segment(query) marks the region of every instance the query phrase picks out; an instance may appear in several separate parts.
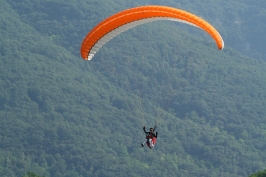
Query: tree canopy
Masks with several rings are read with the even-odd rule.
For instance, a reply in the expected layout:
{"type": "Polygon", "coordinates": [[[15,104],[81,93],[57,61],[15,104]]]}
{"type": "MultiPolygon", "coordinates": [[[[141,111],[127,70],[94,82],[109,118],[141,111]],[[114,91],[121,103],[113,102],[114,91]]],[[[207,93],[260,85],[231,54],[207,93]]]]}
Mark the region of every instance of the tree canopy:
{"type": "Polygon", "coordinates": [[[42,0],[26,1],[4,0],[0,2],[0,123],[0,176],[7,177],[40,175],[45,177],[118,176],[202,176],[206,177],[221,176],[239,177],[246,176],[265,169],[266,159],[265,146],[266,106],[266,65],[264,47],[265,3],[233,0],[229,2],[208,0],[200,2],[165,0],[134,0],[121,0],[117,1],[101,0],[58,1],[42,0]],[[95,25],[110,15],[127,8],[146,4],[158,4],[176,7],[192,12],[202,17],[220,30],[225,42],[225,50],[218,51],[210,37],[199,29],[173,22],[157,22],[143,25],[123,33],[105,45],[90,62],[83,61],[80,55],[80,46],[83,38],[95,25]],[[155,148],[151,150],[140,146],[145,137],[141,126],[152,126],[157,122],[159,135],[155,148]]]}

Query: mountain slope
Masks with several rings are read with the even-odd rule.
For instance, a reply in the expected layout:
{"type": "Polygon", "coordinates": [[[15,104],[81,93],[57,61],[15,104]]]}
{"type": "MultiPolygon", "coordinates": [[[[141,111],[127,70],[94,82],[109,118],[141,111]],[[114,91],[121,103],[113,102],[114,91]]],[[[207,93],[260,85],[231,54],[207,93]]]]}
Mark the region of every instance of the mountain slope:
{"type": "Polygon", "coordinates": [[[190,33],[173,23],[161,22],[144,25],[122,34],[103,47],[91,62],[85,62],[80,58],[78,49],[83,37],[91,27],[103,18],[125,7],[137,5],[137,2],[119,4],[109,1],[80,1],[76,3],[59,1],[55,2],[45,1],[24,2],[6,1],[1,2],[0,43],[1,78],[0,115],[1,120],[0,171],[1,176],[21,176],[27,171],[34,171],[41,175],[50,176],[140,176],[148,175],[157,176],[238,176],[245,176],[265,167],[265,119],[264,101],[265,93],[265,62],[244,56],[229,48],[219,52],[212,40],[201,31],[196,32],[204,37],[202,38],[190,33]],[[140,148],[140,144],[144,139],[141,125],[152,126],[157,121],[159,136],[155,149],[140,148]],[[101,6],[103,13],[98,12],[101,6]],[[90,19],[87,14],[91,14],[90,19]]]}

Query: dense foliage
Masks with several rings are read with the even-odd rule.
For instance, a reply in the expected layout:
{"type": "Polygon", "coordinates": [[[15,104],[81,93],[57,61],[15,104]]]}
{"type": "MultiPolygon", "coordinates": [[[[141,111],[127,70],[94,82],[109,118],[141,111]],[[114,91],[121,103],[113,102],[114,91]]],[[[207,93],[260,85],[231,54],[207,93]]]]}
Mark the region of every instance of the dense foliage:
{"type": "Polygon", "coordinates": [[[0,176],[9,177],[35,174],[25,172],[32,171],[45,177],[56,176],[72,177],[91,176],[202,176],[206,177],[221,176],[245,176],[265,168],[266,126],[266,99],[266,63],[262,59],[265,54],[262,35],[266,13],[262,11],[264,3],[244,1],[216,1],[192,2],[185,0],[178,1],[171,0],[149,1],[137,0],[133,1],[123,0],[116,2],[106,0],[74,1],[27,0],[23,1],[13,0],[2,0],[0,4],[0,107],[0,176]],[[106,44],[91,62],[84,62],[79,55],[79,47],[83,38],[90,29],[105,17],[125,8],[152,3],[168,5],[192,11],[214,24],[222,34],[226,43],[226,50],[218,51],[212,40],[199,29],[168,22],[159,22],[140,26],[122,34],[106,44]],[[159,135],[155,149],[141,148],[140,144],[144,139],[141,125],[153,126],[154,122],[158,124],[159,135]],[[254,28],[258,23],[261,27],[254,36],[254,28]]]}
{"type": "MultiPolygon", "coordinates": [[[[21,177],[41,177],[39,176],[33,172],[28,172],[21,177]]],[[[43,177],[44,177],[44,176],[43,175],[43,177]]]]}
{"type": "Polygon", "coordinates": [[[266,170],[262,171],[260,171],[249,176],[250,177],[266,177],[266,170]]]}

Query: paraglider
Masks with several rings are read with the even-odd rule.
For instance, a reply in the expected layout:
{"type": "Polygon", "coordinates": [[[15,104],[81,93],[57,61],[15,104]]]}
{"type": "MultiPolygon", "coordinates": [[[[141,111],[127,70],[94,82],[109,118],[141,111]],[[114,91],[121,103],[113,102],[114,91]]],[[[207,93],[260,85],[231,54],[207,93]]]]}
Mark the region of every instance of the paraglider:
{"type": "MultiPolygon", "coordinates": [[[[80,53],[84,60],[91,60],[101,47],[109,41],[121,33],[126,31],[139,25],[160,20],[167,20],[180,22],[188,24],[199,28],[209,34],[216,43],[218,49],[221,50],[224,48],[224,42],[221,36],[217,30],[210,24],[206,21],[199,17],[193,14],[180,9],[165,6],[149,5],[147,6],[143,6],[127,9],[117,13],[107,18],[94,27],[86,36],[81,44],[80,53]]],[[[143,129],[146,135],[146,140],[141,144],[142,148],[146,143],[151,150],[156,143],[158,133],[154,133],[156,126],[150,129],[150,132],[146,132],[144,125],[143,129]]]]}
{"type": "Polygon", "coordinates": [[[146,132],[145,126],[143,126],[143,130],[146,135],[146,138],[144,142],[142,143],[141,144],[142,148],[146,143],[147,145],[147,146],[151,149],[155,146],[158,134],[158,132],[156,132],[156,135],[154,132],[156,128],[156,124],[154,127],[155,128],[150,128],[150,132],[146,132]]]}
{"type": "Polygon", "coordinates": [[[181,22],[192,25],[201,29],[208,33],[212,37],[220,51],[224,48],[224,43],[222,38],[218,31],[210,24],[201,18],[191,13],[176,8],[164,6],[149,5],[147,6],[143,6],[127,9],[123,11],[117,13],[107,18],[94,27],[87,35],[84,39],[82,43],[80,51],[81,55],[84,60],[91,60],[100,48],[106,43],[116,36],[125,31],[129,29],[145,23],[151,22],[159,20],[168,20],[181,22]]]}

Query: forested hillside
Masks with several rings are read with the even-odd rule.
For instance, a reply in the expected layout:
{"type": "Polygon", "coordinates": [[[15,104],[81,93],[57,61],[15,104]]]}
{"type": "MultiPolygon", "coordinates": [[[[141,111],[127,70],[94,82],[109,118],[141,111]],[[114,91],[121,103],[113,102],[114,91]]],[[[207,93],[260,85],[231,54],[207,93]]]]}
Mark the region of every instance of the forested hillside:
{"type": "Polygon", "coordinates": [[[0,176],[6,177],[21,176],[30,170],[41,176],[51,177],[124,176],[202,176],[206,177],[223,176],[237,177],[244,176],[266,168],[265,138],[266,114],[265,106],[266,102],[266,68],[263,30],[265,18],[264,3],[244,1],[240,2],[206,1],[199,2],[164,0],[157,1],[121,0],[116,2],[105,0],[54,1],[44,0],[25,1],[3,0],[0,4],[0,91],[0,176]],[[215,26],[221,33],[225,41],[225,50],[218,51],[215,44],[209,36],[199,29],[179,23],[161,21],[140,26],[123,33],[106,44],[91,61],[82,61],[79,52],[80,44],[89,30],[106,17],[123,9],[148,4],[160,4],[184,9],[199,15],[215,26]],[[144,140],[143,125],[149,127],[157,123],[158,139],[155,148],[151,150],[140,145],[144,140]],[[253,28],[259,24],[262,28],[253,28]]]}

